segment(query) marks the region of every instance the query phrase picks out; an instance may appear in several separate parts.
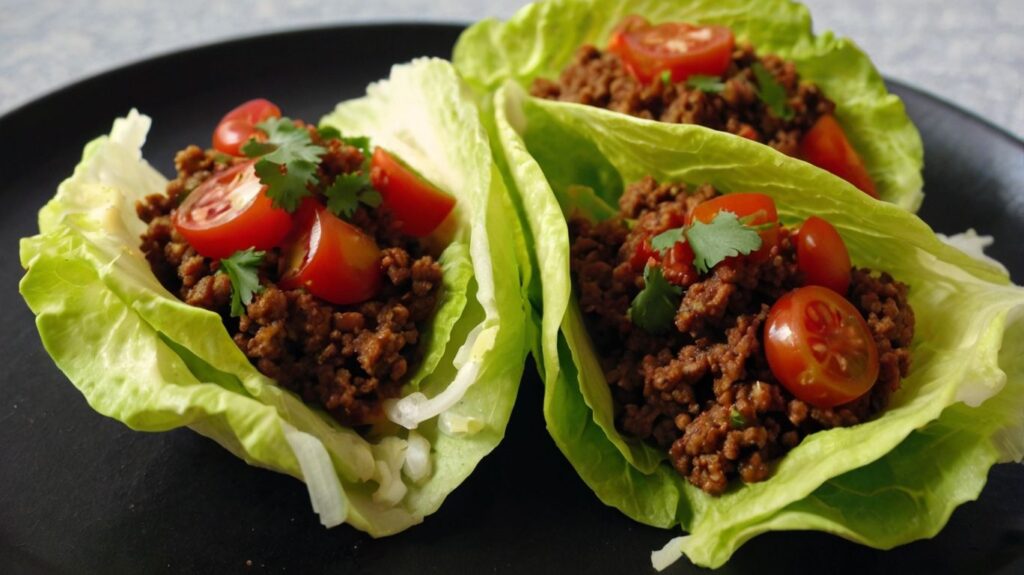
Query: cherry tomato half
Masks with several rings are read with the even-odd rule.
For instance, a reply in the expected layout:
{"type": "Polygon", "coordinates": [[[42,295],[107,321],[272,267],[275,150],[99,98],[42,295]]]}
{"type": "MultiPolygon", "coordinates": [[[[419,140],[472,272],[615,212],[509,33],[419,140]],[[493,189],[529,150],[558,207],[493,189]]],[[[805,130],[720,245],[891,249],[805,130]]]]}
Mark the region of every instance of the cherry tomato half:
{"type": "Polygon", "coordinates": [[[174,212],[172,219],[175,228],[199,254],[212,258],[224,258],[239,250],[243,250],[251,247],[260,250],[269,249],[279,244],[290,231],[292,219],[286,211],[274,207],[254,169],[254,161],[248,161],[216,173],[191,192],[174,212]]]}
{"type": "Polygon", "coordinates": [[[827,221],[817,216],[810,216],[801,227],[797,240],[797,262],[799,269],[803,272],[807,285],[816,285],[828,288],[841,295],[847,294],[851,278],[851,260],[845,244],[836,229],[827,221]]]}
{"type": "Polygon", "coordinates": [[[672,82],[680,82],[692,75],[722,76],[729,67],[734,45],[734,36],[729,28],[715,25],[699,26],[687,23],[671,22],[653,25],[636,15],[625,19],[609,40],[608,51],[619,56],[630,73],[639,81],[646,84],[659,77],[665,71],[670,71],[672,82]]]}
{"type": "Polygon", "coordinates": [[[253,99],[240,105],[226,114],[218,124],[214,132],[212,142],[214,148],[221,152],[234,156],[241,156],[240,147],[257,133],[256,125],[265,120],[272,117],[277,118],[281,117],[281,111],[276,105],[265,99],[253,99]]]}
{"type": "Polygon", "coordinates": [[[381,193],[383,202],[401,225],[402,232],[417,237],[425,237],[438,228],[451,212],[456,202],[454,198],[423,179],[382,148],[376,147],[371,162],[371,178],[373,187],[381,193]]]}
{"type": "Polygon", "coordinates": [[[841,125],[829,114],[820,118],[804,136],[800,143],[800,156],[810,163],[822,168],[847,181],[874,198],[879,198],[876,188],[859,155],[849,142],[841,125]]]}
{"type": "Polygon", "coordinates": [[[300,209],[297,216],[297,233],[283,255],[285,268],[280,284],[285,289],[305,288],[313,295],[339,305],[358,303],[368,299],[377,293],[381,285],[380,251],[374,240],[357,228],[330,213],[324,206],[314,201],[307,201],[300,209]]]}
{"type": "Polygon", "coordinates": [[[865,320],[852,304],[834,291],[820,286],[805,286],[787,293],[772,306],[765,325],[764,344],[770,369],[783,386],[798,398],[817,407],[828,408],[843,404],[860,397],[870,389],[877,379],[879,371],[878,351],[865,320]]]}
{"type": "Polygon", "coordinates": [[[767,195],[758,193],[729,193],[698,204],[689,215],[690,221],[696,220],[706,224],[710,223],[720,211],[726,211],[734,213],[746,224],[752,226],[759,226],[771,224],[758,231],[762,241],[762,247],[749,256],[756,261],[766,258],[772,247],[778,243],[778,217],[776,207],[771,197],[767,195]]]}

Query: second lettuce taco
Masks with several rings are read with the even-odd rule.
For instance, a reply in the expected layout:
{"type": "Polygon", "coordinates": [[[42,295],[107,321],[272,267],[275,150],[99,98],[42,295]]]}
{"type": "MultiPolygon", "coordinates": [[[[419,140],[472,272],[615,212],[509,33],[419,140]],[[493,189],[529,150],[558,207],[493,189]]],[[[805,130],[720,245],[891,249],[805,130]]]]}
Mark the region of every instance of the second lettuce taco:
{"type": "Polygon", "coordinates": [[[888,93],[882,78],[866,56],[851,41],[828,33],[813,35],[807,8],[788,0],[553,0],[528,5],[506,22],[486,20],[472,26],[460,38],[452,57],[457,70],[476,88],[491,93],[509,79],[531,90],[534,96],[607,109],[651,120],[700,125],[757,141],[835,173],[866,192],[914,212],[922,202],[922,144],[899,99],[888,93]]]}

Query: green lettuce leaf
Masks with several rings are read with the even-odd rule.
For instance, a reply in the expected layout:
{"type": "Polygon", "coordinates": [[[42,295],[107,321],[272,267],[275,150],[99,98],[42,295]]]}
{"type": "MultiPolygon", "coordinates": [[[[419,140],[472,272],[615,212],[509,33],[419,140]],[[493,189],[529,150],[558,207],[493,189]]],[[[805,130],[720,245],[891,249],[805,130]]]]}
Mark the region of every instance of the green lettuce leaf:
{"type": "Polygon", "coordinates": [[[514,181],[511,187],[525,209],[527,241],[538,254],[542,293],[536,305],[543,311],[540,336],[546,386],[544,411],[550,434],[583,479],[603,501],[642,523],[663,527],[679,525],[690,534],[654,556],[660,565],[684,552],[696,564],[718,567],[748,538],[771,529],[821,529],[882,549],[936,533],[956,505],[977,495],[993,462],[1020,458],[1024,412],[1019,407],[1023,373],[1018,351],[1024,346],[1024,290],[1011,284],[1001,268],[971,257],[941,241],[923,221],[895,205],[875,201],[829,173],[741,138],[727,138],[701,127],[655,123],[584,106],[530,98],[519,85],[509,81],[493,98],[497,137],[514,181]],[[719,497],[710,497],[678,476],[666,462],[652,466],[613,426],[609,392],[570,289],[568,229],[562,213],[578,203],[571,190],[582,179],[605,204],[616,205],[624,184],[649,174],[661,181],[708,182],[723,192],[756,190],[773,196],[783,222],[795,224],[814,214],[828,219],[844,238],[855,264],[886,271],[909,285],[917,322],[912,371],[882,417],[857,426],[812,434],[778,462],[770,480],[736,487],[719,497]],[[933,445],[947,449],[934,463],[950,467],[945,474],[934,474],[934,466],[914,466],[933,445]],[[552,146],[552,142],[587,142],[587,146],[552,146]],[[887,493],[876,502],[865,494],[887,493]]]}
{"type": "Polygon", "coordinates": [[[882,78],[865,54],[849,39],[835,37],[831,32],[813,35],[810,15],[804,6],[787,0],[690,0],[686,2],[669,2],[662,0],[551,0],[526,6],[505,23],[491,18],[473,25],[459,39],[452,57],[456,68],[478,91],[494,92],[508,79],[527,87],[537,77],[556,79],[581,44],[590,43],[604,47],[614,27],[628,14],[639,14],[654,22],[679,21],[730,26],[739,41],[750,41],[760,54],[776,54],[794,62],[802,79],[816,83],[837,106],[836,114],[851,141],[863,159],[883,199],[915,212],[922,201],[923,148],[917,131],[909,119],[900,100],[887,92],[882,78]]]}
{"type": "Polygon", "coordinates": [[[423,60],[394,68],[390,79],[371,86],[367,97],[340,105],[326,122],[344,133],[371,136],[458,199],[457,220],[442,256],[443,292],[436,314],[422,332],[423,358],[395,405],[410,408],[413,423],[380,425],[365,437],[342,425],[259,373],[235,345],[217,314],[184,304],[160,285],[137,246],[145,226],[134,213],[134,203],[148,194],[162,193],[167,182],[142,159],[141,148],[151,121],[134,111],[115,122],[111,134],[89,143],[75,172],[40,213],[40,235],[21,240],[21,263],[28,270],[19,288],[34,313],[44,347],[93,408],[138,430],[159,431],[185,426],[213,439],[246,462],[291,475],[306,482],[314,509],[327,527],[345,522],[374,536],[393,534],[415,524],[434,511],[502,438],[516,394],[526,351],[525,318],[511,228],[493,223],[504,221],[507,192],[495,166],[484,129],[451,66],[438,60],[423,60]],[[420,406],[424,403],[437,409],[431,414],[420,406]]]}

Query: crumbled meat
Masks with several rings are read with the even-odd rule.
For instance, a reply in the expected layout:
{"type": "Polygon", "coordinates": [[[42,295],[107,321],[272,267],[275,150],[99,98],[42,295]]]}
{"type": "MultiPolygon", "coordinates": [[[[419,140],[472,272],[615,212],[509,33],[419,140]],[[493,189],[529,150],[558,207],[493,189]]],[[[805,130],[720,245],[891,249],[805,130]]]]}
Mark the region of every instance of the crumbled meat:
{"type": "Polygon", "coordinates": [[[685,82],[666,84],[659,80],[644,84],[635,79],[626,69],[618,55],[603,51],[590,44],[579,48],[571,64],[565,68],[557,82],[546,79],[536,79],[531,89],[533,95],[544,98],[586,104],[643,118],[672,123],[695,124],[732,133],[769,145],[788,155],[796,155],[801,138],[814,124],[820,116],[832,113],[835,107],[814,84],[801,82],[793,63],[772,55],[758,56],[749,44],[739,44],[734,49],[730,65],[723,77],[724,89],[718,93],[709,93],[687,86],[685,82]],[[793,111],[792,118],[785,120],[772,114],[758,96],[756,78],[751,66],[759,61],[785,91],[787,104],[793,111]]]}
{"type": "MultiPolygon", "coordinates": [[[[415,358],[421,328],[433,315],[442,282],[442,269],[432,256],[425,253],[416,240],[398,233],[383,207],[372,214],[359,208],[351,221],[373,237],[382,248],[381,270],[384,286],[374,298],[356,305],[338,306],[321,300],[300,289],[286,290],[276,286],[280,260],[278,250],[268,250],[259,275],[263,290],[255,295],[240,318],[230,318],[231,283],[226,274],[218,273],[219,261],[199,255],[175,229],[170,218],[181,200],[217,171],[239,161],[191,145],[177,154],[175,161],[178,176],[168,184],[166,194],[151,195],[136,205],[139,217],[149,225],[140,245],[158,279],[186,303],[219,312],[238,346],[261,372],[299,395],[307,402],[320,404],[338,420],[353,425],[371,423],[380,417],[383,400],[397,396],[415,358]]],[[[336,139],[324,141],[311,129],[313,140],[327,149],[318,168],[318,181],[325,186],[339,175],[361,169],[364,157],[358,149],[336,139]]]]}
{"type": "Polygon", "coordinates": [[[793,242],[786,228],[780,230],[778,242],[765,257],[730,259],[703,276],[682,283],[685,290],[675,317],[675,329],[657,338],[632,325],[627,315],[630,303],[643,286],[642,269],[635,268],[630,258],[645,239],[682,224],[694,206],[715,196],[716,192],[706,184],[692,190],[681,184],[659,184],[649,177],[628,186],[621,197],[618,217],[596,223],[575,215],[570,221],[571,267],[578,300],[601,361],[615,403],[617,425],[624,433],[652,442],[667,450],[674,468],[696,486],[714,495],[725,491],[735,476],[746,482],[764,481],[771,473],[770,464],[814,431],[860,423],[880,413],[909,370],[909,348],[914,332],[914,315],[907,301],[907,286],[887,275],[854,268],[848,298],[863,314],[876,342],[881,363],[879,378],[868,393],[852,402],[829,409],[817,408],[793,397],[772,375],[762,348],[762,329],[773,301],[802,284],[793,242]]]}

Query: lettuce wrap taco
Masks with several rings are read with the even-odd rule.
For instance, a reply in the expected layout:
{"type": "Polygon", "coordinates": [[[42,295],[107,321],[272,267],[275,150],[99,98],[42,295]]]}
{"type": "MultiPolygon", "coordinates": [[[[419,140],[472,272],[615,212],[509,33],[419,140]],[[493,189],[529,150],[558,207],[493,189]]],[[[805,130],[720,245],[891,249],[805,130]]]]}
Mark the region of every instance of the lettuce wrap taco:
{"type": "Polygon", "coordinates": [[[528,5],[507,21],[485,20],[470,27],[459,39],[452,58],[457,69],[476,88],[490,93],[509,80],[529,89],[535,97],[574,102],[658,121],[699,125],[760,142],[833,172],[867,193],[915,212],[922,200],[922,144],[898,97],[889,94],[879,73],[852,41],[828,33],[813,35],[810,16],[805,7],[788,0],[555,0],[528,5]]]}
{"type": "Polygon", "coordinates": [[[720,567],[745,540],[770,530],[821,530],[881,549],[937,534],[956,506],[977,496],[993,463],[1020,460],[1024,449],[1024,362],[1024,290],[1011,284],[1004,270],[943,243],[924,222],[896,205],[872,199],[832,174],[754,142],[697,126],[653,122],[593,107],[530,97],[522,86],[510,81],[494,95],[491,131],[503,154],[500,163],[523,217],[534,270],[526,289],[542,327],[533,348],[545,381],[544,413],[550,434],[581,477],[602,501],[641,523],[688,532],[651,556],[660,569],[684,555],[698,565],[720,567]],[[771,357],[772,319],[776,305],[811,285],[825,286],[858,309],[853,315],[812,302],[801,317],[826,328],[802,339],[804,363],[788,378],[771,357]],[[815,219],[824,220],[851,261],[842,284],[806,263],[800,247],[815,219]],[[814,397],[818,377],[800,378],[813,366],[847,375],[845,397],[814,397]],[[847,386],[867,369],[869,385],[851,391],[847,386]],[[719,201],[737,202],[709,213],[703,207],[719,201]],[[743,196],[771,202],[744,207],[743,196]],[[852,326],[856,315],[869,325],[866,332],[852,326]]]}
{"type": "Polygon", "coordinates": [[[371,85],[365,97],[341,104],[316,127],[283,116],[273,103],[255,99],[228,113],[213,134],[214,150],[188,147],[176,156],[177,178],[168,182],[141,157],[151,119],[134,111],[115,121],[111,133],[87,144],[80,163],[39,215],[40,234],[21,241],[21,261],[27,272],[19,288],[33,312],[45,349],[95,410],[140,431],[163,431],[187,425],[249,463],[294,476],[307,484],[313,507],[326,527],[346,523],[377,537],[403,531],[433,512],[502,438],[518,388],[525,351],[525,328],[512,228],[497,224],[509,202],[477,114],[448,62],[424,59],[393,67],[390,79],[371,85]]]}

